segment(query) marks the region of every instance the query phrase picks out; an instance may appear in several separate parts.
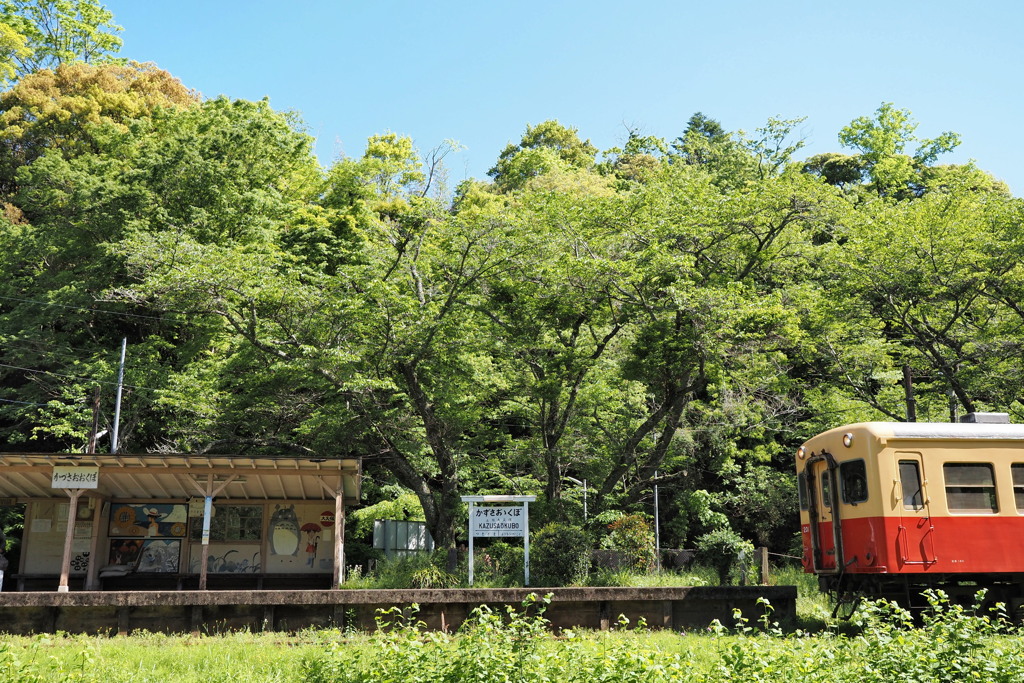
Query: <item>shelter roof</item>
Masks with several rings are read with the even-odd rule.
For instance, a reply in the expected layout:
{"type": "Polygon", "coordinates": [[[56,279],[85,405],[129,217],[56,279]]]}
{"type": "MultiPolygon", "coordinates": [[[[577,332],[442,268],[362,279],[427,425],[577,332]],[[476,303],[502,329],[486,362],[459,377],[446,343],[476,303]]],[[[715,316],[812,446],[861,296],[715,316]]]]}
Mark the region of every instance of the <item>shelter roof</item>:
{"type": "Polygon", "coordinates": [[[179,499],[203,496],[206,491],[217,490],[217,498],[239,500],[318,500],[335,499],[334,491],[343,488],[346,501],[358,501],[360,494],[361,461],[357,458],[335,459],[319,459],[267,456],[167,454],[52,454],[0,453],[0,498],[38,498],[65,497],[62,490],[51,486],[53,467],[99,467],[97,495],[119,499],[179,499]]]}

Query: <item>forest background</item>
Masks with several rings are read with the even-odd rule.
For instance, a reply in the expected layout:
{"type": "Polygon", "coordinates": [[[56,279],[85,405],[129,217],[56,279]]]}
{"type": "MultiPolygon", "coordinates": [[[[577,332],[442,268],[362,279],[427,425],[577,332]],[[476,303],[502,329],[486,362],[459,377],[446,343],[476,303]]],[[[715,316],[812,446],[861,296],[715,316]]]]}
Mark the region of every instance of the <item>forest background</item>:
{"type": "Polygon", "coordinates": [[[918,420],[946,421],[968,411],[999,410],[1022,416],[1024,293],[1022,203],[976,164],[941,164],[960,139],[954,132],[921,139],[910,112],[888,102],[839,130],[836,151],[801,159],[800,120],[771,119],[752,133],[731,132],[699,112],[667,140],[633,131],[621,147],[600,151],[572,127],[553,120],[532,124],[497,157],[487,179],[450,184],[445,165],[457,142],[421,151],[406,137],[389,132],[370,137],[364,154],[321,165],[300,120],[261,101],[202,98],[164,70],[117,58],[120,27],[96,0],[1,0],[0,25],[0,448],[6,451],[79,452],[88,446],[98,394],[102,432],[109,435],[121,340],[128,344],[119,451],[362,457],[365,505],[383,504],[392,516],[423,517],[440,548],[452,547],[466,528],[461,495],[487,493],[536,494],[536,521],[581,520],[585,486],[594,533],[624,514],[653,515],[653,486],[660,488],[662,546],[687,547],[707,532],[728,528],[755,543],[786,553],[797,530],[792,455],[802,440],[825,429],[860,420],[906,420],[904,373],[912,377],[918,420]]]}

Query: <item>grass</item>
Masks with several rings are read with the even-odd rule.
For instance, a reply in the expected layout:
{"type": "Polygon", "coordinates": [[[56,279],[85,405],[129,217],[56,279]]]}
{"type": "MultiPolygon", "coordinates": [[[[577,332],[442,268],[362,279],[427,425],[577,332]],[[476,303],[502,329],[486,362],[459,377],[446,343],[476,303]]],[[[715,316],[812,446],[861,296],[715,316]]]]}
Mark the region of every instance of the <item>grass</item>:
{"type": "Polygon", "coordinates": [[[273,635],[235,634],[216,636],[195,636],[143,633],[125,637],[99,637],[59,634],[55,636],[8,637],[0,647],[0,679],[13,682],[30,681],[118,681],[141,680],[177,681],[258,681],[277,682],[302,680],[295,673],[301,670],[303,661],[319,651],[316,646],[273,635]]]}
{"type": "Polygon", "coordinates": [[[341,632],[335,629],[309,630],[290,635],[240,633],[217,636],[169,636],[147,633],[115,638],[79,636],[13,637],[0,642],[0,680],[12,683],[44,681],[290,681],[368,683],[447,681],[565,681],[569,682],[686,681],[839,681],[1024,681],[1024,650],[1020,632],[997,615],[951,605],[940,595],[934,595],[932,613],[915,629],[908,615],[883,604],[870,604],[858,617],[857,628],[844,636],[831,628],[816,634],[784,632],[768,619],[757,625],[740,619],[734,627],[713,626],[695,633],[660,632],[623,621],[610,632],[574,631],[551,635],[540,617],[480,611],[457,636],[423,631],[413,622],[400,622],[373,634],[341,632]]]}
{"type": "MultiPolygon", "coordinates": [[[[750,669],[781,662],[809,662],[814,649],[833,657],[845,658],[836,654],[836,631],[827,599],[818,592],[815,578],[793,567],[778,567],[771,573],[771,584],[798,586],[797,629],[808,635],[797,639],[779,632],[767,641],[750,630],[731,631],[712,627],[696,633],[649,631],[641,625],[622,623],[610,632],[575,631],[552,637],[543,627],[524,619],[485,620],[463,635],[429,634],[407,626],[386,634],[346,633],[335,629],[309,630],[293,634],[167,635],[143,632],[127,637],[54,636],[8,637],[0,643],[0,680],[13,683],[32,681],[114,681],[137,680],[184,681],[309,681],[464,680],[458,665],[492,667],[494,674],[473,675],[473,680],[614,680],[774,680],[751,678],[750,669]],[[534,671],[529,677],[501,678],[505,671],[534,671]],[[602,678],[591,677],[600,669],[602,678]]],[[[346,588],[408,587],[416,581],[458,581],[437,569],[437,558],[413,558],[383,565],[375,576],[351,576],[346,588]]],[[[677,586],[716,585],[717,577],[712,569],[696,566],[684,572],[641,573],[605,570],[592,574],[591,585],[626,586],[677,586]]],[[[508,577],[481,572],[484,586],[502,587],[517,584],[508,577]]]]}

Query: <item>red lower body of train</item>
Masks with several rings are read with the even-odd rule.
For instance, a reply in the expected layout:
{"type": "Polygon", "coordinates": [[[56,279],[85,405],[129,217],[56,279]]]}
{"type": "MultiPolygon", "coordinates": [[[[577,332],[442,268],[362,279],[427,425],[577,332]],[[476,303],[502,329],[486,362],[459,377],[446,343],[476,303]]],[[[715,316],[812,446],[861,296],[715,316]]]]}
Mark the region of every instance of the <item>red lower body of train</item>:
{"type": "Polygon", "coordinates": [[[1024,598],[1024,517],[964,515],[941,517],[868,517],[845,519],[841,522],[840,551],[836,551],[834,530],[831,522],[818,522],[818,556],[814,556],[810,525],[803,525],[804,568],[808,573],[817,573],[822,589],[835,594],[855,594],[893,599],[902,604],[915,604],[922,589],[937,588],[958,599],[970,599],[982,587],[989,591],[988,599],[1003,601],[1016,610],[1024,598]],[[835,557],[841,553],[843,566],[837,567],[835,557]]]}

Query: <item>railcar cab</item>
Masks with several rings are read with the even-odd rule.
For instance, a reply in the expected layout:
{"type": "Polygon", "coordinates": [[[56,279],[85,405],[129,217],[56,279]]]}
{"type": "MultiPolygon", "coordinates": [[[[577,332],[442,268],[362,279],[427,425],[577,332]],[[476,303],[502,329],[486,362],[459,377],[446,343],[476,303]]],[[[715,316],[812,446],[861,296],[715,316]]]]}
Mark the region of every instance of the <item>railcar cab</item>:
{"type": "Polygon", "coordinates": [[[878,550],[873,540],[877,536],[871,527],[871,520],[879,515],[883,499],[883,489],[877,457],[878,443],[871,424],[858,424],[836,429],[818,436],[801,446],[797,454],[797,467],[805,570],[820,575],[840,575],[852,568],[877,570],[878,550]]]}

